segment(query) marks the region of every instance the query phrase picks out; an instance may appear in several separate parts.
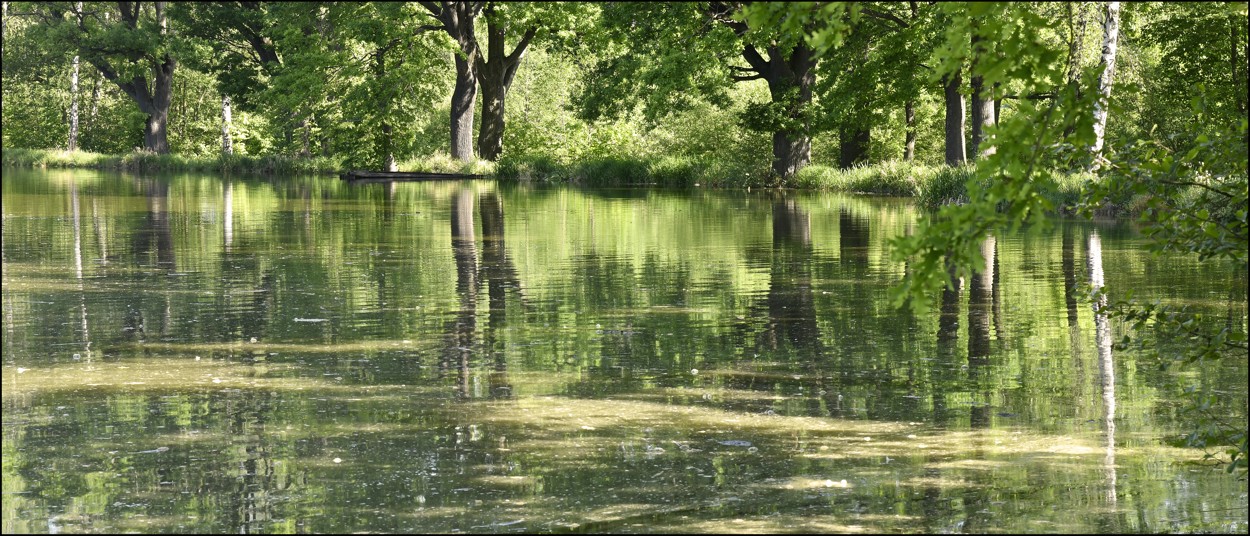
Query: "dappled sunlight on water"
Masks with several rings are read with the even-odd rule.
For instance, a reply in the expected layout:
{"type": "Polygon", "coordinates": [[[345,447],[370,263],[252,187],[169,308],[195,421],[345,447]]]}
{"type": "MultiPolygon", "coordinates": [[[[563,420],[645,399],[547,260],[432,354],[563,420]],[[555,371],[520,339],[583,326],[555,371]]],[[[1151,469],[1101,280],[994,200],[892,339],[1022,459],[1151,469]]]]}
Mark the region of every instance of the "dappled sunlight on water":
{"type": "Polygon", "coordinates": [[[1187,386],[1221,394],[1217,411],[1245,421],[1247,371],[1243,360],[1170,372],[1136,351],[1111,352],[1108,340],[1127,334],[1127,327],[1096,316],[1086,292],[1095,272],[1110,294],[1129,288],[1245,323],[1246,277],[1187,259],[1149,256],[1128,225],[1063,223],[1044,233],[996,236],[981,245],[987,268],[942,294],[931,316],[910,315],[888,305],[888,289],[908,268],[890,259],[887,239],[906,233],[919,214],[901,199],[775,193],[598,191],[458,182],[355,186],[323,179],[234,180],[192,175],[165,177],[7,171],[4,182],[3,277],[4,532],[1099,532],[1245,531],[1247,484],[1199,462],[1204,452],[1176,445],[1191,424],[1180,410],[1187,386]]]}

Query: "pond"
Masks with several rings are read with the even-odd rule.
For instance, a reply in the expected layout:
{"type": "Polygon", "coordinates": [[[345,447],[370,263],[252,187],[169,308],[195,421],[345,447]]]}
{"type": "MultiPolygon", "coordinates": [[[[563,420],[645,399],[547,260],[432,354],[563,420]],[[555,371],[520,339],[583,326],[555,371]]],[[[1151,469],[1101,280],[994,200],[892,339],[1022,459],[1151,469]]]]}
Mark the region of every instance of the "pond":
{"type": "Polygon", "coordinates": [[[1233,422],[1246,422],[1247,367],[1244,359],[1166,370],[1144,352],[1111,349],[1128,328],[1095,312],[1087,290],[1098,282],[1112,295],[1186,303],[1245,325],[1246,274],[1192,257],[1152,255],[1129,223],[1061,221],[1041,233],[997,233],[982,244],[988,267],[945,293],[931,314],[915,315],[891,307],[887,294],[908,268],[890,258],[887,240],[910,231],[922,213],[907,200],[814,193],[598,190],[474,181],[352,185],[330,178],[257,179],[188,175],[146,177],[89,171],[5,171],[3,181],[3,532],[638,532],[1244,532],[1247,528],[1247,483],[1201,462],[1203,451],[1184,447],[1186,388],[1220,395],[1219,413],[1233,422]]]}

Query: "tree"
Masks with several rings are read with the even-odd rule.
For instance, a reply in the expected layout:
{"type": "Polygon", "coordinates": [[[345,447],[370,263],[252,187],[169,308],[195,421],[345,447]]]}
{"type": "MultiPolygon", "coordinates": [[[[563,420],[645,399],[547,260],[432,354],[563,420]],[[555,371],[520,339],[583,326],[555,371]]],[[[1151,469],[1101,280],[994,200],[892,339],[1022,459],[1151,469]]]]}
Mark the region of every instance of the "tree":
{"type": "Polygon", "coordinates": [[[231,126],[232,122],[231,111],[230,96],[222,94],[222,101],[222,154],[229,156],[233,154],[233,146],[231,134],[231,126]]]}
{"type": "Polygon", "coordinates": [[[421,109],[436,98],[442,81],[435,75],[445,66],[440,47],[424,22],[424,17],[414,5],[380,2],[345,4],[334,3],[319,5],[314,10],[275,5],[283,17],[277,29],[284,34],[276,43],[283,59],[283,65],[276,70],[264,99],[277,110],[304,109],[329,125],[349,163],[376,166],[391,170],[397,169],[397,156],[409,152],[412,136],[397,128],[415,123],[421,109]]]}
{"type": "Polygon", "coordinates": [[[1200,93],[1205,105],[1203,112],[1205,118],[1232,128],[1247,116],[1247,20],[1234,6],[1218,3],[1184,2],[1150,4],[1126,3],[1124,7],[1126,42],[1158,47],[1159,61],[1147,67],[1141,75],[1142,93],[1150,95],[1142,104],[1136,129],[1146,133],[1155,128],[1166,135],[1161,139],[1174,150],[1179,151],[1194,143],[1197,133],[1190,128],[1192,102],[1200,93]]]}
{"type": "Polygon", "coordinates": [[[170,7],[170,17],[178,24],[183,38],[194,41],[197,53],[184,60],[192,67],[212,74],[216,77],[222,93],[230,97],[234,105],[249,109],[253,107],[253,100],[265,89],[266,81],[283,65],[276,43],[277,23],[268,2],[179,2],[170,7]]]}
{"type": "MultiPolygon", "coordinates": [[[[72,62],[70,93],[71,97],[71,104],[69,114],[69,134],[67,148],[70,152],[78,150],[79,118],[79,64],[80,60],[79,55],[75,55],[72,62]]],[[[82,2],[80,1],[75,4],[76,15],[81,25],[82,9],[82,2]]]]}
{"type": "MultiPolygon", "coordinates": [[[[971,39],[971,90],[970,94],[972,122],[968,156],[972,159],[976,159],[986,153],[993,151],[993,145],[987,142],[985,129],[994,125],[996,120],[993,96],[984,85],[983,76],[977,73],[977,64],[982,56],[992,53],[990,42],[978,36],[977,32],[973,31],[971,39]]],[[[977,21],[971,21],[975,27],[977,21]]]]}
{"type": "Polygon", "coordinates": [[[486,2],[445,1],[440,3],[425,1],[420,3],[438,22],[458,47],[454,60],[456,68],[455,84],[452,95],[450,118],[451,130],[451,156],[462,161],[471,161],[474,157],[472,132],[474,111],[478,80],[478,67],[481,51],[475,36],[476,21],[486,2]]]}
{"type": "Polygon", "coordinates": [[[1107,103],[1110,97],[1114,76],[1116,53],[1119,29],[1119,16],[1120,6],[1119,2],[1112,1],[1107,3],[1107,10],[1104,24],[1102,53],[1100,65],[1101,69],[1098,90],[1100,97],[1094,108],[1094,132],[1095,138],[1091,150],[1095,166],[1102,157],[1107,119],[1107,103]]]}
{"type": "Polygon", "coordinates": [[[604,52],[577,101],[586,119],[619,115],[640,103],[650,120],[686,106],[697,97],[719,106],[727,106],[727,88],[730,83],[764,79],[768,86],[770,101],[749,106],[742,119],[750,129],[773,133],[772,170],[776,177],[789,178],[811,161],[811,135],[823,125],[813,123],[813,91],[820,59],[801,36],[803,31],[821,31],[826,21],[850,16],[844,4],[801,5],[791,9],[784,5],[731,2],[714,2],[706,4],[613,3],[602,10],[604,52]],[[760,16],[743,19],[741,9],[755,5],[760,16]]]}
{"type": "Polygon", "coordinates": [[[171,40],[165,2],[145,4],[138,2],[117,2],[115,11],[102,4],[94,3],[84,6],[80,3],[70,6],[54,3],[36,5],[36,12],[46,29],[71,47],[84,60],[90,63],[108,80],[124,91],[147,117],[144,127],[144,149],[161,154],[169,152],[167,125],[172,95],[171,86],[177,62],[171,52],[171,40]]]}
{"type": "Polygon", "coordinates": [[[481,92],[482,110],[477,139],[477,156],[487,160],[497,160],[502,153],[506,120],[506,99],[517,71],[527,51],[535,42],[581,30],[595,6],[578,3],[428,2],[420,3],[453,41],[457,49],[456,85],[452,97],[452,156],[464,160],[470,159],[473,153],[470,134],[477,91],[481,92]],[[486,22],[486,41],[484,46],[479,42],[474,28],[479,17],[486,22]]]}
{"type": "MultiPolygon", "coordinates": [[[[246,112],[256,111],[260,106],[277,104],[271,114],[283,127],[288,141],[297,131],[303,135],[309,129],[307,103],[276,97],[269,91],[273,79],[283,67],[282,55],[277,43],[281,38],[279,29],[294,16],[298,20],[305,20],[304,15],[319,12],[319,5],[314,3],[287,4],[283,3],[237,1],[233,2],[179,2],[171,6],[171,18],[176,21],[186,43],[184,61],[189,67],[212,74],[216,78],[219,92],[230,99],[230,105],[246,112]]],[[[311,23],[296,29],[300,35],[314,35],[316,29],[311,23]]],[[[300,152],[307,155],[310,149],[303,143],[300,152]]],[[[226,113],[223,100],[223,118],[226,113]]]]}
{"type": "Polygon", "coordinates": [[[540,29],[537,23],[529,21],[508,21],[508,14],[511,9],[492,1],[485,8],[484,15],[487,25],[487,45],[485,54],[478,54],[476,72],[482,95],[483,108],[478,137],[478,148],[481,158],[488,160],[496,160],[502,152],[505,121],[505,99],[526,50],[540,29]],[[511,53],[506,51],[506,41],[510,29],[518,25],[525,29],[511,53]]]}

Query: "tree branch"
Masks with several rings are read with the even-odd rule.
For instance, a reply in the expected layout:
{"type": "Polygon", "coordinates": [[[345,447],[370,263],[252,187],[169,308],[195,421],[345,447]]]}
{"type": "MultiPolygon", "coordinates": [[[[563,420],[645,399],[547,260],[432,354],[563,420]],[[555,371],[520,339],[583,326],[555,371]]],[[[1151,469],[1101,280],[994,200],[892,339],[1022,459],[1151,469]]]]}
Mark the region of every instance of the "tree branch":
{"type": "Polygon", "coordinates": [[[1234,194],[1197,182],[1187,181],[1180,181],[1160,180],[1158,183],[1175,186],[1196,186],[1231,199],[1235,197],[1234,194]]]}
{"type": "Polygon", "coordinates": [[[860,12],[878,19],[893,22],[899,27],[904,29],[910,27],[910,24],[902,19],[891,13],[878,11],[868,7],[861,7],[860,12]]]}
{"type": "Polygon", "coordinates": [[[768,69],[769,61],[765,60],[759,53],[753,44],[745,44],[743,51],[743,56],[753,70],[759,73],[764,73],[768,69]]]}
{"type": "Polygon", "coordinates": [[[1045,100],[1052,99],[1057,96],[1053,93],[1032,93],[1034,94],[1020,95],[1004,95],[1000,98],[1003,100],[1014,100],[1018,99],[1037,100],[1045,100]]]}
{"type": "Polygon", "coordinates": [[[422,6],[434,16],[436,17],[440,17],[442,12],[442,6],[437,3],[432,1],[419,1],[418,3],[422,6]]]}
{"type": "Polygon", "coordinates": [[[509,63],[516,63],[523,54],[530,43],[535,36],[538,30],[537,26],[532,26],[526,30],[526,31],[517,45],[513,52],[506,57],[509,63]]]}

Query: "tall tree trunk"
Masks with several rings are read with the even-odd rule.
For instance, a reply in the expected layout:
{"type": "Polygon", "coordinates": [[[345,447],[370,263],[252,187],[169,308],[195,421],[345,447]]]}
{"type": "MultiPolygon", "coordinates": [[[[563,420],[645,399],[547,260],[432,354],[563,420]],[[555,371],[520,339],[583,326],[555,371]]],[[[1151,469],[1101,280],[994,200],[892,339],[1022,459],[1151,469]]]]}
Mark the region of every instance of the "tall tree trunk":
{"type": "Polygon", "coordinates": [[[229,96],[223,94],[222,97],[222,153],[228,156],[233,154],[233,149],[231,133],[230,131],[232,122],[231,111],[231,104],[229,96]]]}
{"type": "Polygon", "coordinates": [[[1069,53],[1067,77],[1068,83],[1079,87],[1080,64],[1082,57],[1083,43],[1087,23],[1086,14],[1080,3],[1074,2],[1067,2],[1069,34],[1069,53]]]}
{"type": "Polygon", "coordinates": [[[954,166],[962,165],[966,159],[965,140],[964,136],[965,128],[965,112],[963,98],[958,92],[962,81],[961,73],[957,71],[953,75],[949,74],[943,77],[945,108],[945,161],[947,165],[954,166]]]}
{"type": "Polygon", "coordinates": [[[476,331],[477,303],[479,276],[474,225],[474,205],[476,193],[468,188],[459,190],[454,198],[450,217],[452,249],[456,268],[456,292],[459,297],[459,311],[448,322],[447,331],[450,335],[444,367],[454,361],[457,367],[461,397],[468,397],[468,364],[471,352],[476,351],[474,337],[476,331]]]}
{"type": "Polygon", "coordinates": [[[780,177],[788,178],[793,176],[810,162],[810,156],[811,142],[810,137],[804,134],[785,131],[779,131],[773,133],[773,162],[772,169],[773,173],[780,177]]]}
{"type": "MultiPolygon", "coordinates": [[[[124,81],[108,62],[100,58],[89,60],[105,78],[118,85],[137,105],[140,110],[147,115],[144,132],[144,149],[159,154],[169,153],[167,124],[172,98],[172,83],[176,62],[167,54],[152,60],[151,69],[153,80],[150,86],[146,74],[137,74],[124,81]]],[[[132,9],[120,9],[123,23],[133,29],[138,27],[139,8],[132,9]]],[[[167,19],[165,15],[165,2],[155,2],[156,14],[162,39],[167,31],[167,19]]]]}
{"type": "Polygon", "coordinates": [[[455,55],[456,77],[452,97],[450,114],[451,152],[452,157],[464,161],[471,161],[474,155],[472,138],[473,119],[478,79],[478,69],[480,50],[475,37],[475,21],[485,2],[445,1],[440,4],[427,1],[419,3],[432,15],[441,22],[444,30],[457,44],[459,49],[455,55]]]}
{"type": "Polygon", "coordinates": [[[145,122],[144,143],[144,149],[159,154],[169,154],[168,132],[167,128],[169,111],[172,100],[172,84],[174,65],[172,59],[167,59],[157,70],[154,91],[147,109],[140,102],[140,108],[149,116],[145,122]]]}
{"type": "Polygon", "coordinates": [[[381,125],[382,135],[382,154],[384,154],[383,166],[383,170],[393,172],[398,171],[396,159],[393,151],[392,144],[393,137],[392,130],[392,126],[384,120],[381,125]]]}
{"type": "MultiPolygon", "coordinates": [[[[1080,66],[1082,58],[1083,43],[1086,27],[1086,12],[1081,3],[1075,2],[1066,2],[1069,37],[1069,53],[1067,73],[1067,83],[1072,89],[1077,99],[1080,99],[1082,94],[1080,82],[1080,66]]],[[[1076,124],[1071,124],[1065,128],[1063,136],[1066,140],[1075,132],[1076,124]]]]}
{"type": "Polygon", "coordinates": [[[1106,16],[1104,22],[1102,57],[1100,62],[1101,72],[1099,83],[1099,100],[1095,103],[1094,116],[1094,126],[1095,140],[1091,149],[1092,155],[1091,168],[1095,169],[1100,165],[1105,138],[1105,131],[1108,113],[1107,109],[1114,77],[1114,73],[1118,35],[1120,3],[1113,1],[1108,3],[1106,16]]]}
{"type": "Polygon", "coordinates": [[[71,93],[71,102],[69,114],[69,134],[67,147],[69,151],[76,151],[78,147],[79,123],[79,55],[74,55],[72,62],[70,91],[71,93]]]}
{"type": "MultiPolygon", "coordinates": [[[[390,93],[386,92],[384,96],[377,99],[379,108],[379,116],[381,120],[381,128],[382,134],[379,142],[378,153],[382,159],[382,166],[385,171],[398,171],[393,149],[393,140],[392,127],[388,121],[390,106],[390,93]]],[[[375,51],[375,70],[374,75],[377,80],[382,80],[386,77],[385,55],[386,51],[381,48],[375,51]]]]}
{"type": "MultiPolygon", "coordinates": [[[[158,154],[167,154],[170,150],[168,142],[168,132],[167,128],[169,111],[172,103],[172,83],[174,71],[174,60],[166,55],[162,64],[156,67],[154,77],[154,87],[152,99],[153,106],[150,112],[145,133],[145,148],[158,154]]],[[[159,32],[163,40],[168,32],[168,21],[165,11],[167,2],[155,2],[156,19],[160,28],[159,32]]]]}
{"type": "Polygon", "coordinates": [[[915,155],[916,133],[915,100],[909,98],[905,103],[905,145],[904,160],[908,162],[914,161],[915,155]]]}
{"type": "Polygon", "coordinates": [[[481,86],[483,105],[477,141],[480,157],[486,160],[496,160],[502,152],[503,133],[505,128],[505,101],[507,89],[495,84],[483,82],[481,86]]]}
{"type": "Polygon", "coordinates": [[[867,152],[871,139],[871,130],[864,128],[848,127],[844,126],[839,133],[840,152],[839,157],[839,165],[842,169],[846,169],[864,161],[867,156],[867,152]]]}
{"type": "Polygon", "coordinates": [[[812,89],[816,60],[811,49],[803,43],[798,43],[786,57],[778,46],[769,46],[767,61],[751,44],[744,47],[744,57],[754,70],[768,83],[772,102],[784,104],[789,120],[802,120],[802,128],[776,131],[773,135],[773,174],[779,177],[788,178],[793,176],[810,162],[811,143],[806,116],[806,112],[812,101],[812,89]]]}
{"type": "MultiPolygon", "coordinates": [[[[79,55],[75,54],[72,61],[71,80],[71,103],[69,115],[69,133],[67,147],[68,151],[76,151],[78,147],[79,125],[79,89],[80,59],[79,55]]],[[[78,20],[79,24],[82,24],[82,17],[83,5],[81,1],[75,2],[75,14],[78,20]]]]}
{"type": "MultiPolygon", "coordinates": [[[[904,160],[910,162],[914,161],[915,155],[916,131],[916,119],[915,115],[916,97],[911,95],[905,102],[905,143],[904,160]]],[[[910,15],[910,25],[915,25],[918,19],[918,6],[916,0],[910,0],[908,3],[910,15]]]]}
{"type": "Polygon", "coordinates": [[[981,56],[987,52],[985,42],[974,33],[971,42],[972,57],[971,78],[971,112],[972,118],[970,147],[968,153],[968,158],[975,159],[994,153],[993,145],[986,142],[985,127],[995,125],[995,120],[992,96],[985,90],[982,77],[976,71],[977,65],[981,56]]]}
{"type": "Polygon", "coordinates": [[[451,130],[451,157],[465,162],[473,160],[473,120],[477,86],[475,72],[472,62],[462,58],[458,53],[455,62],[457,71],[455,86],[453,90],[450,116],[451,130]]]}
{"type": "Polygon", "coordinates": [[[480,158],[496,161],[502,152],[505,127],[505,104],[508,91],[521,61],[531,41],[537,33],[537,27],[531,27],[526,30],[512,53],[507,53],[505,40],[508,27],[496,18],[494,3],[490,3],[483,12],[487,25],[487,46],[485,54],[478,53],[476,71],[482,95],[483,107],[478,136],[478,150],[480,158]]]}

